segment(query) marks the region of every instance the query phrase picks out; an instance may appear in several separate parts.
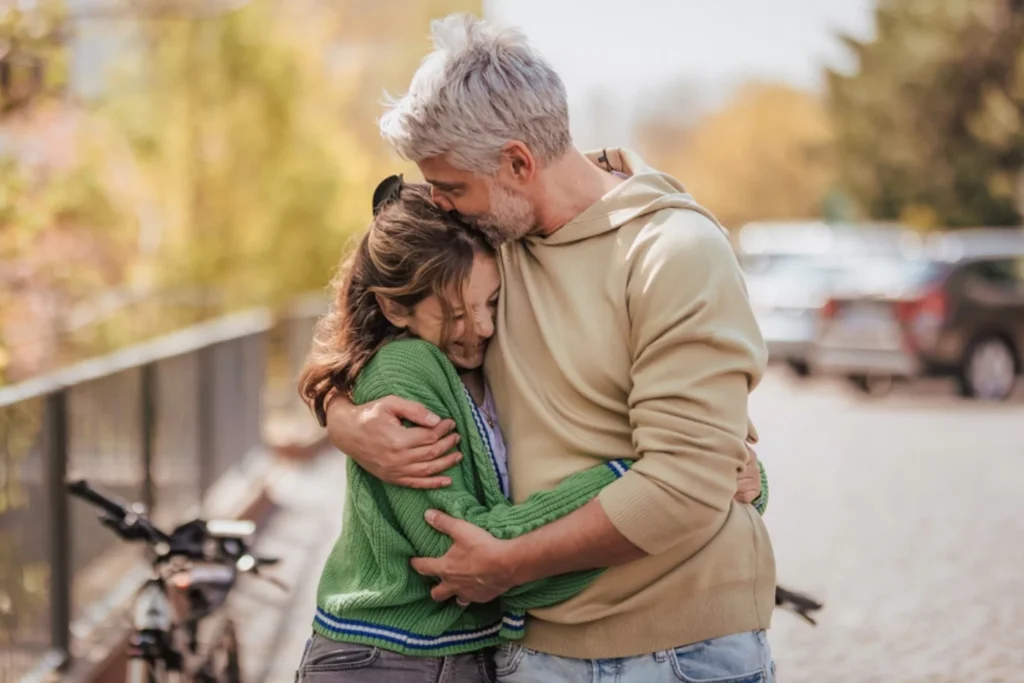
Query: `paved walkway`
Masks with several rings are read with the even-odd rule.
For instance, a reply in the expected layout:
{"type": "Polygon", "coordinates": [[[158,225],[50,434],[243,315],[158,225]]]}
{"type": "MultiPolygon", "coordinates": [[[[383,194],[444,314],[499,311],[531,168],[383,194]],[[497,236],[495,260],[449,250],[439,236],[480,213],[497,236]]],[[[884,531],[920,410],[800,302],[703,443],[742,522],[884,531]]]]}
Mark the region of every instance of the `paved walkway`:
{"type": "Polygon", "coordinates": [[[773,373],[753,394],[750,412],[761,436],[758,451],[772,479],[772,499],[765,518],[774,543],[780,583],[818,597],[826,604],[814,629],[789,614],[777,613],[769,636],[778,667],[779,680],[788,683],[1007,683],[1024,681],[1024,516],[1021,512],[1021,484],[1024,480],[1024,396],[1014,403],[995,405],[958,399],[946,383],[921,383],[876,400],[859,396],[840,383],[823,380],[793,381],[787,373],[773,373]]]}
{"type": "Polygon", "coordinates": [[[273,575],[288,585],[288,592],[258,579],[246,579],[233,595],[231,608],[239,626],[239,635],[243,652],[243,671],[249,683],[291,683],[305,642],[310,633],[315,604],[315,594],[321,568],[340,530],[345,480],[343,456],[332,450],[307,463],[281,463],[275,470],[270,495],[277,507],[255,547],[260,554],[281,557],[283,562],[272,570],[273,575]]]}
{"type": "MultiPolygon", "coordinates": [[[[1024,478],[1024,423],[1020,404],[990,405],[955,399],[948,390],[919,393],[904,390],[882,400],[867,400],[829,381],[794,382],[784,373],[772,373],[753,396],[751,411],[762,438],[758,450],[773,479],[773,498],[766,519],[773,538],[782,584],[822,599],[826,604],[815,629],[789,614],[777,613],[770,636],[781,679],[791,683],[896,681],[902,683],[1005,682],[1024,680],[1024,549],[1024,517],[1020,509],[1020,485],[1024,478]]],[[[310,630],[318,573],[339,529],[344,488],[344,458],[333,452],[305,465],[292,465],[274,478],[273,497],[280,506],[261,540],[261,551],[286,557],[278,574],[294,588],[288,596],[271,587],[247,581],[236,601],[248,655],[265,648],[271,655],[246,662],[249,683],[289,683],[310,630]]]]}

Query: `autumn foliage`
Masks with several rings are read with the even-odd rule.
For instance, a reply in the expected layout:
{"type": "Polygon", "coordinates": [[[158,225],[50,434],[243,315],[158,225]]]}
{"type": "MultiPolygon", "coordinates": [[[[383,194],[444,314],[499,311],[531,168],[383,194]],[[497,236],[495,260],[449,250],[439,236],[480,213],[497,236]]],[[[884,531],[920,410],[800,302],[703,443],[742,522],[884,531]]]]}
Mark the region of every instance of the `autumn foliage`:
{"type": "Polygon", "coordinates": [[[824,103],[817,96],[784,85],[752,84],[740,89],[721,109],[703,117],[694,124],[673,126],[671,120],[648,119],[638,128],[639,141],[647,161],[680,179],[691,193],[726,225],[738,227],[754,219],[784,219],[817,217],[821,214],[823,201],[835,178],[835,169],[830,152],[833,137],[832,128],[824,103]]]}

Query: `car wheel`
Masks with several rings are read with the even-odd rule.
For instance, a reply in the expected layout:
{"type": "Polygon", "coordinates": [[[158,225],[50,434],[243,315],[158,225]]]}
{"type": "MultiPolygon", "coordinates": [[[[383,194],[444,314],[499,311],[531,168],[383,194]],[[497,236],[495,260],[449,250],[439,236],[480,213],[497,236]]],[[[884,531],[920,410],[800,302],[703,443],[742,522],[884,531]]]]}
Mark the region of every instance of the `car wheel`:
{"type": "Polygon", "coordinates": [[[1017,361],[1012,348],[1003,340],[997,337],[985,337],[971,344],[963,361],[959,379],[960,388],[963,395],[981,400],[992,401],[1005,401],[1012,395],[1016,381],[1017,361]]]}
{"type": "Polygon", "coordinates": [[[852,375],[847,377],[848,382],[860,392],[872,396],[883,396],[891,392],[895,382],[893,377],[885,375],[852,375]]]}

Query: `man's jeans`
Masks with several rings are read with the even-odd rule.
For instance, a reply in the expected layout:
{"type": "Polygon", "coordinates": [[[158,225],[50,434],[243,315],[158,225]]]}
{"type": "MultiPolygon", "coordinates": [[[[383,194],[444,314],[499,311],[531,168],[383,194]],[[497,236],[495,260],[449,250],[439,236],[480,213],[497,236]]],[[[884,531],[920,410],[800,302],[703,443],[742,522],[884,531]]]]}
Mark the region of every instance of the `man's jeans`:
{"type": "Polygon", "coordinates": [[[590,660],[571,659],[536,652],[515,644],[501,646],[496,656],[498,683],[679,683],[775,683],[774,667],[765,631],[736,634],[637,657],[590,660]]]}

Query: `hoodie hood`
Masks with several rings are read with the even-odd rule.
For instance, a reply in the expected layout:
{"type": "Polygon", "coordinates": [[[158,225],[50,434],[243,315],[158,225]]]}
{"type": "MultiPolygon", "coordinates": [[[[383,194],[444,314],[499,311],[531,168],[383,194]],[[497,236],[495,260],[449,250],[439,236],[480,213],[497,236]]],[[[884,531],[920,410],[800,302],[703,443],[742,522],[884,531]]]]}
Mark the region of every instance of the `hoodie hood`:
{"type": "Polygon", "coordinates": [[[704,215],[721,227],[710,212],[698,204],[679,181],[669,175],[650,168],[638,155],[628,150],[615,148],[585,153],[588,159],[605,171],[625,176],[625,180],[574,219],[547,237],[527,237],[529,241],[546,245],[562,245],[580,241],[612,231],[640,217],[668,208],[676,208],[694,210],[704,215]]]}

